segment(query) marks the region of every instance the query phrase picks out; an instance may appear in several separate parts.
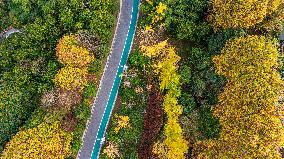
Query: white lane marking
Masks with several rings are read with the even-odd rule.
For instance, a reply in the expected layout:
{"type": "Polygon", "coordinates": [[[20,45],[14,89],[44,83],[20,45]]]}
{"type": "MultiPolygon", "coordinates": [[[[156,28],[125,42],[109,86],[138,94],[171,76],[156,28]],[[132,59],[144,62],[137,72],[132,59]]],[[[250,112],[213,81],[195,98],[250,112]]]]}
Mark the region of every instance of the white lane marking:
{"type": "MultiPolygon", "coordinates": [[[[138,11],[137,15],[138,13],[135,26],[133,36],[131,42],[130,47],[128,51],[127,58],[125,59],[128,59],[130,52],[132,49],[132,45],[135,37],[136,29],[137,24],[139,15],[140,4],[140,0],[139,2],[138,11]]],[[[107,125],[109,124],[110,120],[111,119],[109,119],[113,110],[114,106],[113,106],[112,105],[111,113],[110,113],[108,118],[109,120],[107,121],[107,125]]],[[[132,10],[131,19],[129,27],[129,29],[132,23],[133,7],[132,5],[132,10]]],[[[116,101],[117,97],[117,92],[118,94],[119,88],[116,93],[115,99],[114,101],[116,101]]],[[[105,136],[107,128],[106,130],[105,128],[104,132],[104,136],[105,136]]],[[[102,144],[101,146],[100,144],[99,152],[100,152],[102,144]]],[[[119,83],[120,83],[122,79],[121,77],[119,83]]],[[[113,104],[113,105],[116,103],[114,102],[113,104]]],[[[99,154],[98,157],[97,159],[99,158],[99,154]]]]}
{"type": "MultiPolygon", "coordinates": [[[[105,115],[106,110],[110,99],[110,96],[114,86],[115,80],[116,79],[119,68],[120,64],[121,66],[121,61],[124,54],[124,52],[126,45],[129,32],[129,31],[131,24],[133,11],[133,7],[132,5],[132,10],[130,20],[130,22],[127,34],[125,41],[123,51],[122,49],[122,53],[121,55],[119,64],[116,72],[114,81],[112,85],[112,86],[108,99],[107,103],[105,107],[103,115],[101,119],[101,121],[99,125],[99,129],[98,130],[95,138],[97,138],[99,131],[101,128],[102,121],[105,115]]],[[[93,147],[92,154],[93,154],[94,149],[96,142],[95,142],[93,147]]],[[[100,152],[101,146],[100,144],[99,152],[100,152]]],[[[99,158],[99,154],[97,157],[97,159],[99,158]]]]}
{"type": "Polygon", "coordinates": [[[105,72],[108,67],[109,60],[113,53],[113,50],[114,44],[116,40],[116,38],[118,27],[120,24],[120,20],[122,9],[122,0],[120,0],[120,10],[118,16],[117,23],[115,31],[115,36],[114,34],[113,40],[111,45],[111,49],[110,54],[107,58],[107,61],[104,69],[103,74],[100,81],[99,88],[97,92],[96,97],[92,106],[91,113],[91,115],[86,124],[86,128],[85,128],[81,141],[82,139],[81,147],[78,153],[76,158],[79,159],[80,159],[80,156],[82,149],[85,137],[86,134],[90,123],[93,115],[93,111],[95,106],[96,100],[97,102],[98,95],[100,91],[102,86],[102,82],[104,78],[105,72]]]}

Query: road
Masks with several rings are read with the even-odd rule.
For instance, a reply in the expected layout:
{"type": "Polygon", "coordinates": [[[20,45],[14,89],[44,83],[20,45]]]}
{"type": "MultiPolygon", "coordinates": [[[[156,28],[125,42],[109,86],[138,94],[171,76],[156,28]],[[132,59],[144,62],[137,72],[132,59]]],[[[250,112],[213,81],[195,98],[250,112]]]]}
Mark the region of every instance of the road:
{"type": "Polygon", "coordinates": [[[112,44],[111,52],[108,58],[100,84],[98,92],[96,98],[92,107],[91,116],[87,123],[85,131],[83,137],[83,142],[81,148],[78,153],[77,159],[95,159],[99,158],[100,150],[104,141],[104,138],[114,105],[117,95],[119,87],[121,80],[121,75],[127,62],[128,56],[130,52],[135,32],[136,24],[138,19],[139,5],[139,0],[121,0],[120,5],[120,12],[118,17],[116,29],[112,44]]]}
{"type": "Polygon", "coordinates": [[[20,30],[12,28],[13,29],[10,29],[1,33],[0,34],[0,42],[1,42],[6,38],[8,38],[11,34],[16,33],[21,33],[20,30]]]}

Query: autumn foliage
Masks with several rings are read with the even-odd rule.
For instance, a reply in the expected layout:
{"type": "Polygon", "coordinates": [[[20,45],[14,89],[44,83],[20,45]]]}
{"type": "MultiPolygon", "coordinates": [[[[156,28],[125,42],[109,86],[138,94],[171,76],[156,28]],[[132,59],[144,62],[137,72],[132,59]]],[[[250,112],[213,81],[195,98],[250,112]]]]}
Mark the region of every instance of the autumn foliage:
{"type": "Polygon", "coordinates": [[[220,29],[220,28],[224,29],[229,28],[249,28],[253,26],[258,23],[262,22],[265,18],[277,10],[280,5],[284,3],[283,0],[245,0],[241,1],[227,0],[210,0],[212,4],[212,8],[211,13],[208,20],[212,22],[215,29],[216,30],[220,29]]]}
{"type": "Polygon", "coordinates": [[[253,36],[248,36],[229,41],[222,50],[220,55],[214,57],[213,61],[216,67],[217,73],[226,77],[228,81],[223,91],[219,96],[219,102],[214,108],[214,116],[220,119],[221,129],[220,138],[197,143],[193,151],[197,158],[263,158],[280,159],[280,153],[276,150],[284,145],[284,132],[279,117],[276,112],[277,107],[284,107],[278,102],[280,96],[283,92],[283,83],[276,69],[279,67],[278,59],[279,55],[277,48],[274,42],[263,37],[253,36]]]}
{"type": "Polygon", "coordinates": [[[121,129],[125,128],[129,128],[131,127],[130,122],[130,120],[128,116],[116,115],[117,123],[117,125],[114,130],[117,134],[121,129]]]}
{"type": "Polygon", "coordinates": [[[25,159],[63,159],[69,155],[70,144],[72,137],[71,135],[61,130],[59,122],[56,122],[52,124],[44,123],[40,124],[38,127],[22,131],[16,134],[12,139],[7,145],[0,159],[16,159],[20,158],[25,159]]]}
{"type": "Polygon", "coordinates": [[[88,67],[90,63],[94,60],[87,49],[82,47],[81,46],[78,41],[78,38],[74,35],[67,35],[69,36],[64,36],[62,37],[57,45],[56,50],[56,54],[60,62],[66,66],[62,68],[57,72],[57,73],[54,79],[55,85],[56,85],[63,89],[68,90],[82,90],[87,83],[88,81],[88,67]]]}
{"type": "Polygon", "coordinates": [[[76,35],[70,35],[68,36],[64,36],[60,39],[58,44],[56,48],[56,54],[60,62],[66,65],[77,67],[82,67],[86,66],[90,63],[92,62],[93,58],[87,49],[80,46],[79,45],[76,39],[76,35]]]}
{"type": "Polygon", "coordinates": [[[160,91],[166,91],[166,94],[164,98],[163,106],[164,110],[167,115],[167,122],[164,128],[165,134],[165,138],[162,142],[158,142],[154,145],[153,152],[159,156],[159,158],[171,158],[180,159],[185,158],[185,153],[187,153],[188,147],[188,142],[184,138],[182,129],[179,123],[179,117],[182,113],[183,109],[181,105],[179,105],[177,99],[180,95],[181,90],[180,89],[180,83],[179,79],[180,77],[177,72],[178,66],[177,64],[180,58],[175,52],[174,48],[168,45],[167,41],[163,41],[155,45],[142,47],[145,55],[152,58],[157,60],[153,65],[155,72],[158,76],[160,83],[160,91]]]}
{"type": "Polygon", "coordinates": [[[258,27],[259,28],[267,32],[273,32],[280,33],[282,30],[284,26],[284,3],[282,3],[275,12],[274,12],[268,17],[264,20],[262,21],[258,27]]]}
{"type": "Polygon", "coordinates": [[[148,100],[148,104],[145,111],[144,115],[144,119],[143,132],[142,134],[140,146],[138,150],[138,154],[139,158],[151,158],[153,154],[152,155],[152,150],[155,140],[161,129],[163,124],[163,111],[161,107],[161,101],[162,103],[161,94],[159,93],[152,93],[149,98],[148,100]]]}
{"type": "Polygon", "coordinates": [[[56,75],[54,80],[55,84],[61,88],[68,90],[70,90],[83,89],[83,88],[87,83],[88,72],[87,68],[80,68],[68,66],[60,69],[56,75]]]}

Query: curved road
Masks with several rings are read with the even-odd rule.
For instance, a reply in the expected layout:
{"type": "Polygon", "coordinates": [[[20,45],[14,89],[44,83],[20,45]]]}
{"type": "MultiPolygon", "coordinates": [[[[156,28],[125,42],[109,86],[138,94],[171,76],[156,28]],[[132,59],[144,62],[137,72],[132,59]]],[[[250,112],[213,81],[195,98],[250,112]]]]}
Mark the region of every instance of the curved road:
{"type": "Polygon", "coordinates": [[[104,141],[104,138],[108,124],[118,91],[121,79],[121,75],[127,62],[127,59],[130,52],[134,36],[137,21],[138,17],[139,7],[139,0],[120,0],[120,11],[116,28],[115,35],[113,39],[112,45],[111,52],[104,70],[103,76],[100,82],[99,90],[96,97],[95,101],[92,107],[91,116],[87,123],[87,126],[83,136],[83,142],[76,159],[95,159],[99,158],[100,149],[104,141]]]}
{"type": "Polygon", "coordinates": [[[12,28],[13,29],[10,29],[6,31],[5,31],[2,33],[0,33],[0,41],[1,43],[4,39],[8,38],[11,34],[17,33],[21,33],[20,30],[12,28]]]}

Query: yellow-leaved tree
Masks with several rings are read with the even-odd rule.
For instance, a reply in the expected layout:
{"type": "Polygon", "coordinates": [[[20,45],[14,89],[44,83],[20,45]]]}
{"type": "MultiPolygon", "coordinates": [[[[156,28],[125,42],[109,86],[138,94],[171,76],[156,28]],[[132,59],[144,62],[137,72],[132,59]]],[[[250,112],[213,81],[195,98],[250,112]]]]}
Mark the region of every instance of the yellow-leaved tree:
{"type": "Polygon", "coordinates": [[[89,51],[85,48],[81,47],[78,43],[75,35],[70,35],[66,36],[63,36],[59,41],[56,48],[56,54],[58,58],[59,61],[63,64],[75,67],[82,67],[86,66],[91,63],[94,59],[93,56],[91,56],[89,51]]]}
{"type": "Polygon", "coordinates": [[[283,0],[243,0],[239,1],[231,0],[210,0],[212,7],[211,12],[210,10],[209,21],[214,24],[213,25],[215,30],[221,29],[232,28],[249,28],[261,22],[267,17],[268,17],[279,9],[279,8],[284,2],[283,0]]]}
{"type": "Polygon", "coordinates": [[[181,91],[180,80],[179,82],[180,75],[177,73],[178,65],[180,58],[176,53],[174,48],[169,46],[167,41],[164,41],[157,44],[150,46],[143,46],[142,49],[144,51],[144,55],[149,57],[153,59],[153,65],[155,73],[157,74],[160,82],[160,87],[161,91],[166,91],[166,95],[164,97],[163,108],[167,115],[168,119],[164,129],[165,135],[165,139],[156,143],[153,148],[153,152],[159,156],[159,158],[178,159],[183,159],[188,150],[188,142],[184,139],[183,135],[183,131],[179,123],[179,117],[182,113],[182,106],[178,104],[177,98],[180,96],[181,91]]]}
{"type": "Polygon", "coordinates": [[[131,127],[130,122],[130,120],[128,116],[116,115],[115,116],[117,120],[117,125],[114,130],[117,134],[122,128],[129,128],[131,127]]]}
{"type": "Polygon", "coordinates": [[[282,3],[275,12],[274,12],[265,18],[257,27],[258,28],[267,32],[274,32],[279,33],[283,30],[284,26],[284,3],[282,3]]]}
{"type": "Polygon", "coordinates": [[[87,83],[88,82],[87,80],[88,72],[87,68],[80,68],[68,66],[66,67],[64,67],[59,70],[54,79],[55,85],[59,86],[61,88],[68,90],[74,90],[79,89],[77,90],[82,90],[87,83]]]}
{"type": "Polygon", "coordinates": [[[214,57],[213,61],[216,67],[217,73],[226,77],[228,81],[223,91],[219,96],[219,103],[213,107],[213,113],[219,120],[222,128],[218,139],[213,139],[206,141],[201,141],[195,144],[193,152],[196,158],[210,158],[214,159],[241,158],[259,158],[280,159],[281,157],[277,149],[284,145],[284,132],[279,117],[276,112],[277,107],[283,107],[279,102],[279,98],[283,92],[283,82],[277,70],[279,66],[278,60],[279,54],[277,46],[273,41],[261,36],[250,36],[243,37],[229,41],[222,50],[220,55],[214,57]]]}
{"type": "Polygon", "coordinates": [[[14,136],[8,143],[4,151],[1,156],[1,159],[57,159],[63,159],[67,157],[70,153],[70,143],[72,139],[71,133],[69,134],[60,129],[60,122],[55,122],[51,124],[47,123],[43,123],[34,128],[21,131],[14,136]]]}

